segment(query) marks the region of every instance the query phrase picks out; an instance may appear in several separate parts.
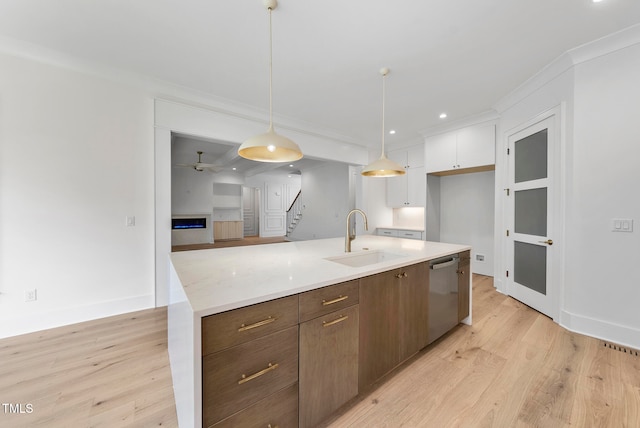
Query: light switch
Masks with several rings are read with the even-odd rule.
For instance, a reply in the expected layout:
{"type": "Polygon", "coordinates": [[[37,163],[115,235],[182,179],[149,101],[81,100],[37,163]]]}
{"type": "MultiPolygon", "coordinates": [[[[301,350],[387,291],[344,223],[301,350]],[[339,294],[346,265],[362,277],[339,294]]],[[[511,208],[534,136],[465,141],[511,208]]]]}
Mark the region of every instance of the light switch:
{"type": "Polygon", "coordinates": [[[126,225],[127,227],[131,227],[135,226],[135,216],[127,216],[126,219],[126,225]]]}
{"type": "Polygon", "coordinates": [[[617,219],[612,219],[612,231],[615,232],[633,232],[633,219],[625,219],[619,218],[617,219]]]}

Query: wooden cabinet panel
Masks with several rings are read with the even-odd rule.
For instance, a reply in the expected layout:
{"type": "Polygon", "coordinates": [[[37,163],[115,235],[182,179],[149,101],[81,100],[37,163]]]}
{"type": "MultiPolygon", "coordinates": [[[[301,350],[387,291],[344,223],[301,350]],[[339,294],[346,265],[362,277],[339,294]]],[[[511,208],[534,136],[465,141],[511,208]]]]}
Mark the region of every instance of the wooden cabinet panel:
{"type": "Polygon", "coordinates": [[[354,280],[326,287],[300,294],[299,301],[299,317],[301,323],[352,305],[357,304],[359,299],[359,280],[354,280]]]}
{"type": "Polygon", "coordinates": [[[364,390],[405,360],[427,345],[428,337],[428,302],[429,296],[428,263],[424,262],[360,279],[360,330],[359,389],[364,390]]]}
{"type": "Polygon", "coordinates": [[[403,361],[412,356],[428,344],[428,320],[429,274],[428,264],[425,262],[401,268],[398,274],[402,276],[399,280],[399,309],[398,313],[399,319],[399,360],[403,361]]]}
{"type": "Polygon", "coordinates": [[[471,276],[470,255],[470,251],[466,251],[459,254],[458,277],[458,320],[459,322],[469,316],[470,302],[470,280],[471,276]]]}
{"type": "Polygon", "coordinates": [[[298,324],[298,295],[286,297],[202,318],[202,356],[206,355],[265,335],[298,324]]]}
{"type": "Polygon", "coordinates": [[[298,384],[296,383],[271,395],[236,414],[213,425],[214,428],[242,428],[291,427],[296,427],[298,423],[298,384]]]}
{"type": "Polygon", "coordinates": [[[360,284],[359,373],[359,391],[364,390],[395,367],[399,363],[398,328],[398,298],[396,270],[361,278],[360,284]]]}
{"type": "Polygon", "coordinates": [[[220,241],[238,239],[242,239],[244,235],[243,221],[214,221],[214,241],[220,241]]]}
{"type": "Polygon", "coordinates": [[[204,357],[202,367],[203,421],[205,426],[209,426],[296,382],[298,378],[298,327],[295,326],[204,357]]]}
{"type": "Polygon", "coordinates": [[[351,399],[358,394],[358,347],[359,311],[358,304],[306,322],[300,324],[300,360],[299,383],[300,409],[300,427],[314,427],[351,399]]]}

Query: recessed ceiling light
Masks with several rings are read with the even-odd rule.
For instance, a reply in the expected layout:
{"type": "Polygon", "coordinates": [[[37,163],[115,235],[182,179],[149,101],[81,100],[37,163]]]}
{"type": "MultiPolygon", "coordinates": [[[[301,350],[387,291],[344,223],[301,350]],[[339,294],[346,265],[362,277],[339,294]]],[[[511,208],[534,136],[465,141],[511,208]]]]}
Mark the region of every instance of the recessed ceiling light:
{"type": "Polygon", "coordinates": [[[390,129],[389,134],[393,135],[397,132],[395,130],[391,130],[390,129]]]}
{"type": "Polygon", "coordinates": [[[289,167],[294,167],[294,165],[292,164],[290,164],[289,167]]]}
{"type": "Polygon", "coordinates": [[[592,0],[594,3],[598,3],[604,1],[602,0],[592,0]]]}
{"type": "Polygon", "coordinates": [[[232,170],[234,170],[234,171],[238,169],[235,167],[233,167],[232,170]]]}
{"type": "Polygon", "coordinates": [[[441,113],[439,116],[440,119],[443,119],[447,117],[447,114],[445,113],[441,113]]]}

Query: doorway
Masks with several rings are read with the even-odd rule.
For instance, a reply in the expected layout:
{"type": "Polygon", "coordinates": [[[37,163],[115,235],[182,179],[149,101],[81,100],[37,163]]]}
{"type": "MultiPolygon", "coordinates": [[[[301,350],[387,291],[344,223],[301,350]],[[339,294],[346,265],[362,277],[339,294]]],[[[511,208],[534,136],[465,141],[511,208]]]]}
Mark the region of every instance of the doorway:
{"type": "Polygon", "coordinates": [[[507,137],[508,178],[507,197],[507,268],[506,277],[507,291],[509,295],[553,319],[557,319],[559,310],[558,300],[561,277],[557,274],[560,257],[559,245],[560,217],[560,178],[559,169],[561,161],[560,153],[559,113],[555,110],[516,129],[507,137]]]}
{"type": "Polygon", "coordinates": [[[259,203],[260,199],[260,189],[258,188],[245,186],[242,191],[243,201],[243,207],[244,235],[245,237],[252,236],[259,236],[260,231],[259,226],[259,217],[260,207],[259,203]]]}

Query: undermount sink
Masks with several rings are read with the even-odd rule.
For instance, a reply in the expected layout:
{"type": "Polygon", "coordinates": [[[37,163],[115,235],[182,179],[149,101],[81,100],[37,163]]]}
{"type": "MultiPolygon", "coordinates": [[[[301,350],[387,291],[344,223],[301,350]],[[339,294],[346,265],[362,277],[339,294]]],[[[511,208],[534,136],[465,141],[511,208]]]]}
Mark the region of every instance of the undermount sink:
{"type": "Polygon", "coordinates": [[[348,253],[344,255],[329,257],[325,259],[333,262],[352,267],[360,267],[378,263],[384,262],[398,258],[404,257],[404,255],[389,252],[381,250],[366,250],[361,252],[348,253]]]}

